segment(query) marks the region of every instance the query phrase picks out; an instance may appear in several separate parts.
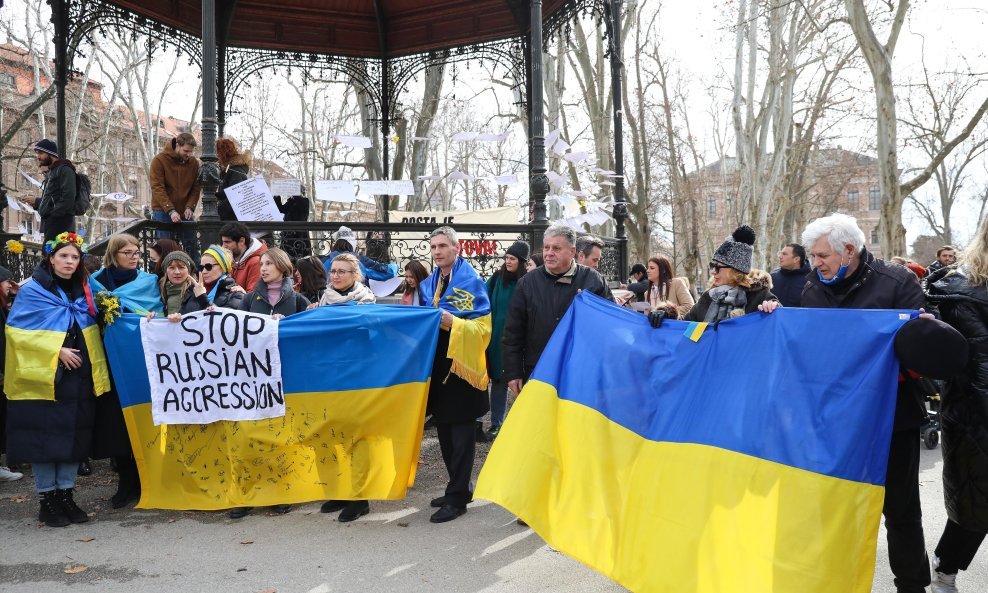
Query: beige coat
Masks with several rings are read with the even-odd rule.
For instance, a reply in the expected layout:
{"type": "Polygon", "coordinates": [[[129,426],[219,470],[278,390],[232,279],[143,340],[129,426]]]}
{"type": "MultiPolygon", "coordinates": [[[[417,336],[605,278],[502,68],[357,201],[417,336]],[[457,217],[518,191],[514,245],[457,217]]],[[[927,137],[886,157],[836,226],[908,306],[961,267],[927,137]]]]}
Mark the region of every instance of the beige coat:
{"type": "Polygon", "coordinates": [[[684,317],[691,309],[696,302],[690,291],[688,280],[684,277],[675,277],[671,279],[669,293],[665,299],[660,299],[651,286],[645,294],[645,300],[651,304],[653,311],[657,304],[665,300],[675,305],[679,313],[680,318],[684,317]]]}

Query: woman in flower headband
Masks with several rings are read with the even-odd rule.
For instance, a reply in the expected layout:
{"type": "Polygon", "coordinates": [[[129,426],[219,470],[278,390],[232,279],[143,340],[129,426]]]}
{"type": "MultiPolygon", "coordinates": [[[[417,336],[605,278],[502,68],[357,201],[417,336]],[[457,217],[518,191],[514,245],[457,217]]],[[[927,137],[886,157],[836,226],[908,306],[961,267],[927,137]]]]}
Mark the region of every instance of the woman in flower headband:
{"type": "MultiPolygon", "coordinates": [[[[146,314],[153,311],[161,313],[163,309],[156,276],[139,269],[142,255],[137,237],[120,232],[109,238],[101,269],[94,274],[93,281],[97,294],[97,301],[102,304],[101,297],[109,295],[117,308],[118,314],[127,313],[146,314]]],[[[118,475],[118,489],[111,499],[112,508],[121,508],[129,502],[139,500],[141,491],[139,477],[120,403],[115,388],[97,400],[94,428],[93,459],[111,458],[115,459],[118,475]]],[[[113,312],[103,315],[112,319],[113,312]]]]}
{"type": "Polygon", "coordinates": [[[88,515],[72,500],[78,464],[90,454],[96,398],[111,389],[106,360],[96,321],[96,311],[87,273],[81,262],[84,253],[82,237],[72,233],[63,233],[45,244],[45,257],[18,295],[7,322],[8,353],[5,368],[5,389],[8,399],[8,458],[13,463],[32,463],[37,490],[41,498],[39,519],[48,526],[59,527],[88,521],[88,515]]]}

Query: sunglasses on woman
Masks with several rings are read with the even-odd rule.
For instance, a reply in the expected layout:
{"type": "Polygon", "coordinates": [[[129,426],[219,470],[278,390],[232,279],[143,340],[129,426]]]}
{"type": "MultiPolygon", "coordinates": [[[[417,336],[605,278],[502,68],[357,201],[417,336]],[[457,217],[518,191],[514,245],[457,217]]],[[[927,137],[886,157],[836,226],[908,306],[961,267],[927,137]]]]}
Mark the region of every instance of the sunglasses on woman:
{"type": "Polygon", "coordinates": [[[218,267],[218,264],[212,264],[208,263],[206,264],[202,264],[198,266],[199,271],[203,271],[210,272],[214,267],[218,267]]]}
{"type": "Polygon", "coordinates": [[[730,266],[720,264],[716,263],[709,263],[708,267],[711,273],[719,273],[720,269],[730,268],[730,266]]]}

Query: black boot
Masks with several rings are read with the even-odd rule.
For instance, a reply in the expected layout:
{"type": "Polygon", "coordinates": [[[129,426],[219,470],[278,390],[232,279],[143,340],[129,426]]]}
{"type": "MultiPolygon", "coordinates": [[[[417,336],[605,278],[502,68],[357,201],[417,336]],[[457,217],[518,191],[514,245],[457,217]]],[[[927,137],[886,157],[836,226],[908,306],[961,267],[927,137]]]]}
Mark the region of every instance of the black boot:
{"type": "Polygon", "coordinates": [[[134,459],[121,457],[117,460],[118,476],[118,488],[115,494],[111,498],[111,504],[114,509],[118,509],[126,506],[129,502],[139,500],[141,491],[139,477],[134,459]]]}
{"type": "Polygon", "coordinates": [[[85,523],[89,521],[87,513],[77,506],[73,498],[73,488],[55,490],[57,499],[64,513],[72,523],[85,523]]]}
{"type": "Polygon", "coordinates": [[[41,498],[40,505],[39,520],[49,527],[63,527],[68,526],[71,522],[63,510],[57,499],[56,491],[49,491],[40,494],[41,498]]]}
{"type": "Polygon", "coordinates": [[[483,427],[483,421],[475,421],[475,442],[480,443],[484,443],[491,442],[489,438],[483,427]]]}
{"type": "Polygon", "coordinates": [[[349,501],[338,517],[338,522],[350,522],[355,520],[361,516],[369,514],[369,502],[365,500],[359,501],[349,501]]]}

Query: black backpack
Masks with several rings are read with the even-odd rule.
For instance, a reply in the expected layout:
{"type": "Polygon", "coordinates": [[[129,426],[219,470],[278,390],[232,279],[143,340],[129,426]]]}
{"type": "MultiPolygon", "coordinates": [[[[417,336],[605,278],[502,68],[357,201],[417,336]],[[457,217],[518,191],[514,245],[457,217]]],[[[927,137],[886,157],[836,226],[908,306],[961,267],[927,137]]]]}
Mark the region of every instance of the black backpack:
{"type": "Polygon", "coordinates": [[[91,182],[89,178],[86,174],[76,173],[76,194],[74,206],[74,215],[79,216],[87,214],[91,206],[91,182]]]}

